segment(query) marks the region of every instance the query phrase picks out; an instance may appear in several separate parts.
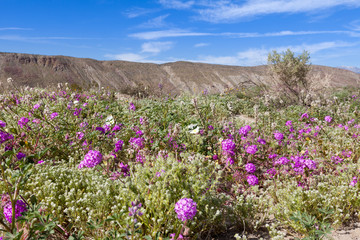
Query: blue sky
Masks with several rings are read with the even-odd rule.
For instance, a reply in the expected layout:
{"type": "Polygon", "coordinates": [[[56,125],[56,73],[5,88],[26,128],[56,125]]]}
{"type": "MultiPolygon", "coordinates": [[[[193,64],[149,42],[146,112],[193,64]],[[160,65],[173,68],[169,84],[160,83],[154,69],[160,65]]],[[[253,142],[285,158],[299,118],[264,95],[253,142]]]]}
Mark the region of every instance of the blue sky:
{"type": "Polygon", "coordinates": [[[62,55],[103,60],[121,60],[160,63],[178,61],[191,61],[231,65],[250,66],[267,64],[267,54],[273,50],[282,52],[289,48],[298,54],[307,49],[310,53],[312,64],[332,66],[351,66],[360,67],[360,0],[184,0],[50,0],[0,0],[1,11],[0,20],[0,51],[52,55],[62,55]]]}

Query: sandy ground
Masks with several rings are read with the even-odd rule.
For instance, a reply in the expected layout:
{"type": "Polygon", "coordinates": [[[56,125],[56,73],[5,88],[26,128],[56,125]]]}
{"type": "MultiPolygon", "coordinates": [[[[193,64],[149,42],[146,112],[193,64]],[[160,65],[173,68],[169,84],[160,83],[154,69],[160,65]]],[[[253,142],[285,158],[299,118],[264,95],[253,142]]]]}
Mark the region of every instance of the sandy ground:
{"type": "Polygon", "coordinates": [[[334,232],[333,233],[331,236],[334,240],[360,240],[360,223],[355,223],[353,226],[349,227],[344,227],[334,232]]]}
{"type": "MultiPolygon", "coordinates": [[[[329,236],[323,239],[336,240],[360,240],[360,222],[356,223],[354,223],[350,226],[342,227],[339,229],[335,231],[329,236]]],[[[247,235],[247,239],[250,240],[271,240],[271,238],[267,232],[259,232],[256,234],[251,234],[247,235]]],[[[219,236],[210,238],[212,240],[231,240],[235,239],[234,236],[236,232],[237,231],[231,231],[230,229],[230,231],[226,233],[219,236]]],[[[286,236],[284,240],[291,240],[295,238],[292,236],[286,236]]]]}

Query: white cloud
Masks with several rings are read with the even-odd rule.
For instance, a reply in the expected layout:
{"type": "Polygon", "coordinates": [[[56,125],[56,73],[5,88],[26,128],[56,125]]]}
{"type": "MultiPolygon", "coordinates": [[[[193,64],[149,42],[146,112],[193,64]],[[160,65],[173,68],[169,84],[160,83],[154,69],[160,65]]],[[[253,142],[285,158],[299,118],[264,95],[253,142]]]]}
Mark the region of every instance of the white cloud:
{"type": "Polygon", "coordinates": [[[200,62],[229,65],[236,65],[247,66],[262,65],[267,63],[267,58],[270,51],[275,50],[279,52],[283,52],[289,49],[296,53],[301,53],[305,50],[311,53],[310,55],[318,52],[324,50],[345,47],[351,47],[360,44],[360,43],[336,42],[321,42],[323,43],[311,44],[306,44],[291,46],[283,46],[272,48],[254,48],[239,52],[235,55],[231,56],[203,56],[199,57],[197,61],[200,62]]]}
{"type": "Polygon", "coordinates": [[[130,9],[124,12],[123,14],[129,18],[134,18],[151,13],[158,10],[153,9],[137,8],[133,8],[131,9],[130,9]]]}
{"type": "Polygon", "coordinates": [[[172,0],[159,0],[159,3],[165,7],[167,8],[182,9],[187,9],[192,7],[195,3],[195,1],[190,1],[172,0]]]}
{"type": "Polygon", "coordinates": [[[172,37],[177,37],[196,36],[203,36],[214,35],[209,33],[191,32],[192,31],[174,29],[174,30],[151,31],[147,32],[143,32],[131,34],[128,36],[140,39],[148,40],[152,40],[156,39],[172,37]]]}
{"type": "Polygon", "coordinates": [[[360,31],[360,20],[355,20],[357,21],[352,21],[350,24],[349,28],[354,31],[360,31]]]}
{"type": "MultiPolygon", "coordinates": [[[[131,34],[128,36],[140,39],[149,40],[164,38],[175,37],[180,37],[203,36],[224,36],[240,38],[250,38],[271,37],[294,36],[303,35],[307,35],[330,34],[343,34],[348,35],[352,37],[360,37],[360,33],[355,31],[342,31],[338,30],[330,31],[287,31],[289,30],[277,32],[263,33],[250,33],[242,32],[238,33],[234,32],[212,33],[200,32],[193,32],[185,30],[179,29],[171,29],[169,30],[142,32],[131,34]]],[[[194,47],[199,47],[198,45],[194,47]]]]}
{"type": "Polygon", "coordinates": [[[1,29],[0,27],[0,31],[13,30],[34,30],[30,28],[26,28],[12,27],[2,27],[1,29]]]}
{"type": "Polygon", "coordinates": [[[165,62],[165,61],[150,59],[149,60],[149,56],[133,53],[124,53],[120,54],[107,54],[103,56],[105,57],[112,60],[117,60],[126,61],[137,62],[150,63],[161,64],[165,62]]]}
{"type": "Polygon", "coordinates": [[[314,12],[331,8],[344,6],[345,7],[360,7],[360,0],[248,0],[243,4],[238,4],[227,1],[218,1],[215,7],[208,8],[199,10],[201,19],[212,22],[232,21],[244,18],[277,13],[299,13],[314,12]]]}
{"type": "Polygon", "coordinates": [[[326,34],[346,34],[350,35],[354,33],[350,31],[296,31],[298,32],[290,31],[280,31],[280,32],[260,33],[221,33],[220,35],[235,37],[242,38],[246,38],[265,37],[275,37],[288,36],[307,35],[326,34]]]}
{"type": "Polygon", "coordinates": [[[108,54],[104,56],[111,59],[127,61],[140,62],[144,61],[146,58],[146,57],[139,54],[131,53],[125,53],[121,54],[117,54],[113,55],[114,54],[108,54]]]}
{"type": "Polygon", "coordinates": [[[203,47],[208,46],[210,45],[207,43],[198,43],[193,46],[197,48],[199,47],[203,47]]]}
{"type": "Polygon", "coordinates": [[[170,14],[165,14],[167,15],[162,15],[155,18],[151,19],[144,23],[140,25],[140,27],[149,28],[157,28],[164,27],[168,25],[169,24],[164,21],[169,15],[170,14]]]}
{"type": "Polygon", "coordinates": [[[156,54],[160,53],[160,52],[168,50],[172,48],[173,44],[174,43],[169,41],[167,42],[149,42],[142,44],[142,52],[146,52],[156,54]]]}
{"type": "Polygon", "coordinates": [[[0,35],[0,40],[19,41],[25,41],[23,42],[30,41],[49,40],[87,40],[102,39],[100,38],[89,38],[71,37],[63,37],[59,36],[55,37],[27,37],[16,35],[0,35]]]}

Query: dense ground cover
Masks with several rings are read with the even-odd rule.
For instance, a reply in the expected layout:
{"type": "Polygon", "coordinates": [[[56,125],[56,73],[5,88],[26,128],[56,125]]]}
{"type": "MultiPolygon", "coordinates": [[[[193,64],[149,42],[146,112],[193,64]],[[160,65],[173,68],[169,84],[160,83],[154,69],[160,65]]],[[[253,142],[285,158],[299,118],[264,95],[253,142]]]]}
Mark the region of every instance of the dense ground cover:
{"type": "Polygon", "coordinates": [[[117,94],[106,91],[77,92],[66,88],[54,90],[31,89],[27,88],[0,95],[0,141],[2,210],[0,224],[5,239],[205,239],[227,231],[230,227],[238,231],[237,239],[246,239],[247,234],[261,229],[266,230],[273,239],[283,239],[285,233],[298,238],[320,239],[329,231],[352,219],[358,219],[360,204],[359,190],[360,170],[358,140],[360,136],[359,101],[358,95],[345,90],[311,102],[308,106],[286,106],[266,96],[254,97],[248,92],[232,92],[222,95],[214,95],[150,98],[145,99],[121,98],[117,94]],[[240,120],[239,115],[246,115],[254,120],[250,124],[240,120]]]}

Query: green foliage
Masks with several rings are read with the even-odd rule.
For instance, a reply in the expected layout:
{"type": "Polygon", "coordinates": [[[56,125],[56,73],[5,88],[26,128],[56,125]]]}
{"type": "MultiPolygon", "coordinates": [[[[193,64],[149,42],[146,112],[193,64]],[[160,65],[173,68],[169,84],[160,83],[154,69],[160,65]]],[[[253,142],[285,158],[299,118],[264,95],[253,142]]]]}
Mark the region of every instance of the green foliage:
{"type": "Polygon", "coordinates": [[[287,95],[290,99],[294,100],[298,103],[304,104],[305,97],[308,92],[310,88],[310,81],[307,76],[310,70],[309,60],[310,58],[309,53],[305,51],[300,55],[296,57],[294,53],[289,49],[286,52],[280,53],[274,50],[273,52],[268,54],[268,64],[273,75],[278,81],[278,85],[285,95],[287,95]]]}
{"type": "MultiPolygon", "coordinates": [[[[357,92],[346,89],[325,98],[317,99],[307,105],[277,105],[257,88],[248,90],[233,91],[229,94],[135,99],[116,99],[117,95],[106,91],[79,92],[68,90],[50,92],[36,88],[0,96],[0,120],[7,123],[5,127],[0,127],[0,131],[11,134],[13,138],[4,141],[0,146],[1,174],[0,190],[6,203],[22,199],[27,203],[27,210],[10,225],[1,213],[0,227],[6,234],[7,239],[20,239],[27,236],[35,239],[169,239],[171,234],[184,234],[191,239],[201,239],[224,232],[231,226],[244,234],[266,228],[274,239],[281,239],[284,229],[311,239],[320,239],[329,229],[338,227],[347,220],[357,216],[360,209],[359,186],[359,164],[360,150],[357,138],[360,134],[357,92]],[[175,204],[180,198],[190,198],[197,203],[197,212],[194,218],[184,222],[179,220],[174,210],[175,204]],[[285,166],[279,166],[273,162],[281,157],[291,158],[296,156],[316,162],[316,169],[305,169],[302,174],[295,172],[291,162],[285,166]],[[77,168],[90,148],[103,154],[102,162],[94,168],[77,168]],[[223,139],[232,139],[236,145],[233,156],[234,164],[228,164],[222,145],[223,139]],[[247,181],[246,163],[256,164],[256,171],[252,174],[259,178],[258,186],[251,186],[247,181]],[[133,202],[141,203],[140,214],[136,216],[128,216],[133,202]],[[138,149],[131,145],[130,139],[143,137],[144,146],[138,149]],[[249,124],[252,128],[246,136],[240,134],[238,129],[249,124]],[[245,149],[250,145],[257,145],[258,151],[250,155],[245,149]],[[29,121],[23,128],[17,123],[23,117],[28,117],[29,121]],[[128,166],[130,176],[124,176],[120,163],[128,166]],[[115,151],[115,143],[121,139],[124,143],[121,150],[115,151]],[[273,137],[276,132],[282,133],[285,137],[280,142],[273,137]],[[135,104],[136,110],[129,110],[129,102],[135,104]],[[244,122],[241,117],[246,117],[251,120],[251,124],[244,122]],[[332,122],[325,121],[324,116],[332,116],[332,122]],[[121,130],[111,131],[115,125],[121,126],[121,130]],[[27,156],[19,160],[17,156],[20,152],[27,156]],[[55,112],[59,113],[53,120],[50,115],[55,112]],[[269,175],[268,170],[275,170],[274,176],[269,175]],[[279,155],[274,160],[269,156],[274,154],[279,155]],[[80,115],[73,114],[81,107],[80,115]],[[36,103],[41,104],[38,109],[33,108],[36,103]],[[306,112],[310,117],[301,117],[306,112]],[[285,124],[292,120],[291,127],[285,124]],[[143,162],[137,160],[140,154],[143,162]],[[41,159],[45,163],[37,164],[41,159]],[[81,139],[79,133],[85,134],[81,139]],[[79,124],[87,123],[85,127],[79,124]]],[[[294,61],[301,65],[308,60],[306,56],[296,57],[288,52],[276,55],[278,61],[294,61]]],[[[294,69],[285,73],[291,76],[297,68],[292,65],[294,69]]]]}

